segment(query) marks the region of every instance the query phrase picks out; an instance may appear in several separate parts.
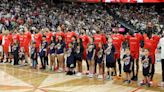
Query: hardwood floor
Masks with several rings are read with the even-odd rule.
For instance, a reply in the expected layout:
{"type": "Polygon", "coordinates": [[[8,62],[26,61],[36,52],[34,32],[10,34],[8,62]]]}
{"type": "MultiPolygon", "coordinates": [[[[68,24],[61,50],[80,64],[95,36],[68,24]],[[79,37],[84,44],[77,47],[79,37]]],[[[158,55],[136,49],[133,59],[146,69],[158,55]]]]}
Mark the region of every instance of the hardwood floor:
{"type": "MultiPolygon", "coordinates": [[[[124,84],[123,82],[124,74],[123,76],[122,74],[123,78],[121,78],[115,77],[114,80],[110,81],[105,79],[103,80],[95,78],[89,78],[85,75],[81,76],[83,77],[72,76],[68,76],[64,74],[66,73],[56,73],[48,71],[38,70],[31,69],[29,66],[19,67],[21,66],[15,66],[8,64],[0,64],[0,92],[164,92],[164,88],[157,87],[157,83],[160,82],[161,78],[161,67],[160,62],[157,62],[156,65],[156,73],[154,79],[155,79],[154,84],[153,86],[149,88],[147,87],[142,86],[138,86],[136,82],[132,82],[131,84],[124,84]]],[[[139,80],[142,80],[142,73],[140,72],[139,76],[139,80]]]]}

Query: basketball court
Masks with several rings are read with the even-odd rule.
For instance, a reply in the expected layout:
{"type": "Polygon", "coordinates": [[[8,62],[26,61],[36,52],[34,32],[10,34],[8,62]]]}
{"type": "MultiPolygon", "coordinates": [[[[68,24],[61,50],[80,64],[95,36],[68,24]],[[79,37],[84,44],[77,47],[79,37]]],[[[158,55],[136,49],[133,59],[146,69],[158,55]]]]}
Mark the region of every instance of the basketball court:
{"type": "MultiPolygon", "coordinates": [[[[112,92],[110,91],[115,92],[164,92],[164,88],[157,87],[157,85],[161,80],[161,66],[160,62],[157,62],[156,65],[156,73],[154,79],[154,85],[151,87],[142,86],[138,86],[136,82],[132,82],[131,84],[124,84],[123,82],[123,78],[119,78],[115,77],[113,80],[101,79],[93,78],[89,78],[85,75],[81,76],[83,77],[78,77],[74,75],[73,76],[69,76],[64,73],[51,72],[47,70],[36,70],[32,69],[28,66],[20,67],[22,66],[13,66],[9,64],[0,64],[0,92],[112,92]]],[[[139,76],[139,81],[142,80],[143,76],[142,78],[141,70],[139,76]]],[[[85,64],[84,62],[83,65],[85,64]]]]}

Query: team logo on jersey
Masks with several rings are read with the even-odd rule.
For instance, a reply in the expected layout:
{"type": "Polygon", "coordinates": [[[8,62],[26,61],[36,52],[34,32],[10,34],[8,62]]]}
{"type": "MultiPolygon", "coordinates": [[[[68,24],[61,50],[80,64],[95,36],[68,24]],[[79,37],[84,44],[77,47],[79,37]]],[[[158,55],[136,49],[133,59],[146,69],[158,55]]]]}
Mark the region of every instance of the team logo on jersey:
{"type": "Polygon", "coordinates": [[[108,45],[108,48],[106,49],[106,53],[108,56],[111,52],[111,50],[112,46],[110,45],[108,45]]]}
{"type": "Polygon", "coordinates": [[[70,47],[67,52],[67,57],[69,57],[71,55],[72,51],[72,49],[70,47]]]}
{"type": "Polygon", "coordinates": [[[50,48],[51,50],[54,49],[55,44],[53,43],[51,43],[50,48]]]}
{"type": "Polygon", "coordinates": [[[61,49],[61,44],[59,42],[57,45],[57,49],[61,49]]]}
{"type": "Polygon", "coordinates": [[[130,56],[126,57],[125,63],[123,64],[128,65],[129,65],[130,61],[130,56]]]}
{"type": "Polygon", "coordinates": [[[149,60],[150,59],[146,58],[144,64],[143,62],[143,67],[146,68],[149,66],[149,60]]]}
{"type": "Polygon", "coordinates": [[[34,46],[31,50],[31,54],[34,54],[35,49],[34,46]]]}
{"type": "Polygon", "coordinates": [[[88,50],[89,52],[93,52],[92,51],[94,47],[92,44],[90,45],[89,45],[88,50]]]}
{"type": "Polygon", "coordinates": [[[98,52],[98,58],[101,58],[103,55],[103,49],[100,49],[98,52]]]}
{"type": "Polygon", "coordinates": [[[76,51],[77,54],[81,53],[80,52],[80,46],[77,46],[76,51]]]}

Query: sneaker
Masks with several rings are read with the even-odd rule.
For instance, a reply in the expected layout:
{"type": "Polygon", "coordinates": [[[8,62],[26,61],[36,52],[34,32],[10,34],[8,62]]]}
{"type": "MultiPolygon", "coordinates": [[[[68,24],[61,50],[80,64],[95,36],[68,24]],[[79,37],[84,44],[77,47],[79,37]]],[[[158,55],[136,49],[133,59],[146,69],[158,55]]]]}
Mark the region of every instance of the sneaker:
{"type": "Polygon", "coordinates": [[[162,82],[157,85],[160,87],[164,87],[164,82],[162,82]]]}
{"type": "Polygon", "coordinates": [[[130,84],[131,82],[131,80],[128,80],[127,83],[130,84]]]}
{"type": "Polygon", "coordinates": [[[140,82],[140,86],[146,85],[145,84],[143,80],[140,82]]]}
{"type": "Polygon", "coordinates": [[[81,74],[80,72],[76,74],[76,76],[81,77],[82,76],[82,72],[81,74]]]}
{"type": "Polygon", "coordinates": [[[124,83],[128,81],[129,80],[123,80],[124,83]]]}
{"type": "Polygon", "coordinates": [[[89,71],[86,71],[86,75],[89,75],[89,71]]]}
{"type": "Polygon", "coordinates": [[[71,72],[69,71],[65,74],[67,75],[71,75],[71,72]]]}
{"type": "Polygon", "coordinates": [[[99,76],[96,78],[101,79],[104,77],[102,75],[97,75],[99,76]]]}
{"type": "Polygon", "coordinates": [[[113,77],[108,75],[107,78],[109,80],[113,80],[113,77]]]}
{"type": "Polygon", "coordinates": [[[59,68],[57,72],[59,73],[63,72],[63,69],[61,68],[59,68]]]}
{"type": "Polygon", "coordinates": [[[133,80],[134,80],[134,76],[130,79],[133,80]]]}
{"type": "Polygon", "coordinates": [[[136,81],[138,80],[138,77],[136,75],[133,80],[136,81]]]}
{"type": "Polygon", "coordinates": [[[88,76],[89,78],[93,78],[93,74],[89,74],[88,76]]]}
{"type": "Polygon", "coordinates": [[[74,75],[74,72],[70,71],[70,75],[74,75]]]}
{"type": "Polygon", "coordinates": [[[75,71],[72,72],[74,76],[76,73],[75,71]]]}
{"type": "Polygon", "coordinates": [[[148,82],[151,84],[153,84],[153,81],[148,82]]]}
{"type": "Polygon", "coordinates": [[[52,71],[52,67],[48,70],[52,71]]]}
{"type": "Polygon", "coordinates": [[[148,88],[149,87],[152,85],[149,83],[146,84],[148,88]]]}
{"type": "Polygon", "coordinates": [[[106,79],[110,79],[110,76],[108,75],[107,74],[106,79]]]}

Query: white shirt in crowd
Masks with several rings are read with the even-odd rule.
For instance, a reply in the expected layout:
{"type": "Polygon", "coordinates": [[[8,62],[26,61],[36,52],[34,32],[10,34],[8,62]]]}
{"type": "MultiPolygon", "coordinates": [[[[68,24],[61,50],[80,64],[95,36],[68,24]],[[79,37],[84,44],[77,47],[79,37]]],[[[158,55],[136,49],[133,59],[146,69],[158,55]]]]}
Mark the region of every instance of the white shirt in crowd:
{"type": "Polygon", "coordinates": [[[161,59],[164,59],[164,37],[162,37],[159,42],[158,46],[161,47],[161,59]]]}

